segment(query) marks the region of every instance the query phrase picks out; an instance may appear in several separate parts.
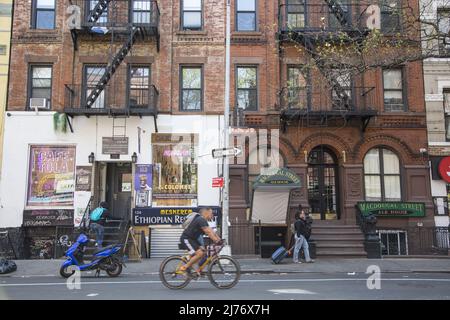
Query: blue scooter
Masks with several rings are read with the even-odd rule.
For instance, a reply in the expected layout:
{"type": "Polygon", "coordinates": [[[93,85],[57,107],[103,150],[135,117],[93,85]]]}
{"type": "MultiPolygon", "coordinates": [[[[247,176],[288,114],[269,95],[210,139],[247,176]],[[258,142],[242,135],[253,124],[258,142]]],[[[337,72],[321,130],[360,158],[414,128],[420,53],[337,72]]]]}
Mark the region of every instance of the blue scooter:
{"type": "Polygon", "coordinates": [[[94,252],[94,256],[91,262],[87,263],[83,262],[84,249],[89,242],[90,241],[87,235],[82,231],[73,245],[69,248],[65,254],[67,258],[62,265],[60,269],[60,275],[65,278],[68,278],[76,272],[72,270],[68,270],[70,266],[77,266],[80,271],[96,270],[96,275],[97,277],[102,269],[111,277],[118,277],[122,271],[122,266],[124,264],[121,258],[118,254],[122,247],[122,245],[111,245],[100,249],[94,252]]]}

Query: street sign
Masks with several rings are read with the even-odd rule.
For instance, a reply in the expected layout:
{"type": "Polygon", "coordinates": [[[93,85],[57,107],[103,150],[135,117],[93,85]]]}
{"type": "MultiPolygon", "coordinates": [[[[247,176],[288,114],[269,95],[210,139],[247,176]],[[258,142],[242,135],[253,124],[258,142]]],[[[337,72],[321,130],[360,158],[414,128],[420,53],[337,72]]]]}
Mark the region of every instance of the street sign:
{"type": "Polygon", "coordinates": [[[235,157],[241,154],[242,153],[242,149],[237,147],[232,147],[234,148],[225,148],[213,149],[212,152],[212,157],[215,159],[220,158],[231,157],[235,157]]]}
{"type": "Polygon", "coordinates": [[[213,178],[212,181],[212,187],[215,188],[219,188],[223,187],[224,183],[224,179],[223,177],[219,177],[217,178],[213,178]]]}

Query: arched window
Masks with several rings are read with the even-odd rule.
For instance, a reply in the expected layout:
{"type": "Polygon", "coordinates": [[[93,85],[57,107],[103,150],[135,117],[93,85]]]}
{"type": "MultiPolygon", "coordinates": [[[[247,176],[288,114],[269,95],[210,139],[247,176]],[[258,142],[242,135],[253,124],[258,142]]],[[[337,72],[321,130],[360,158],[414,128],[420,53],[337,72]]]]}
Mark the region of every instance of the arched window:
{"type": "Polygon", "coordinates": [[[365,197],[366,201],[401,201],[401,196],[400,162],[397,155],[393,152],[387,149],[381,148],[374,148],[367,153],[364,159],[365,192],[365,197]]]}

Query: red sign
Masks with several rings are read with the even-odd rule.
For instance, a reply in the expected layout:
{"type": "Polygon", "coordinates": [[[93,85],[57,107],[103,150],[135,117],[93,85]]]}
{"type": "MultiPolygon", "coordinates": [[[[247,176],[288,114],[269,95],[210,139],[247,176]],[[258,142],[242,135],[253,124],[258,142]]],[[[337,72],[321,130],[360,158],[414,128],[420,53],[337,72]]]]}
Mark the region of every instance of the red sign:
{"type": "Polygon", "coordinates": [[[450,183],[450,157],[445,157],[447,158],[444,158],[440,161],[438,170],[442,179],[447,182],[450,183]]]}
{"type": "Polygon", "coordinates": [[[223,187],[224,183],[224,179],[223,177],[219,177],[217,178],[213,178],[212,183],[212,187],[215,188],[219,188],[223,187]]]}

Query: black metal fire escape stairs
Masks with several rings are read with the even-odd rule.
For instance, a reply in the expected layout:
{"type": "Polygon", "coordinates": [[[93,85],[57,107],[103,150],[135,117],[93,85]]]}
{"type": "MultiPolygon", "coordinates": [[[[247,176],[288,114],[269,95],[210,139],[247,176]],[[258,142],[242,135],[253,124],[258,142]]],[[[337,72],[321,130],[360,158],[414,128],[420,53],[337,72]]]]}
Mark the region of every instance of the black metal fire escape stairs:
{"type": "Polygon", "coordinates": [[[94,8],[94,9],[91,10],[88,22],[93,23],[97,22],[98,20],[102,15],[108,7],[108,6],[111,1],[112,0],[99,0],[94,8]]]}
{"type": "Polygon", "coordinates": [[[87,98],[85,107],[88,108],[92,107],[96,100],[105,88],[111,78],[130,51],[140,33],[140,27],[132,27],[131,32],[127,40],[113,58],[111,63],[107,66],[105,72],[95,87],[87,98]]]}
{"type": "MultiPolygon", "coordinates": [[[[339,102],[339,110],[344,111],[350,111],[351,106],[350,104],[351,98],[339,82],[334,76],[327,76],[328,73],[324,71],[328,68],[317,52],[317,44],[321,42],[318,35],[310,32],[297,31],[293,32],[289,31],[289,38],[295,42],[300,43],[307,49],[319,70],[326,78],[332,90],[336,95],[339,102]]],[[[347,33],[350,37],[354,36],[355,29],[356,27],[352,25],[352,22],[348,20],[348,16],[338,0],[324,0],[328,7],[330,12],[334,15],[339,23],[343,28],[343,32],[347,33]]],[[[361,131],[364,132],[370,120],[371,116],[366,117],[362,117],[361,131]]],[[[326,112],[321,115],[321,123],[327,123],[327,114],[326,112]]],[[[358,28],[356,30],[358,35],[364,35],[366,33],[358,28]]]]}

